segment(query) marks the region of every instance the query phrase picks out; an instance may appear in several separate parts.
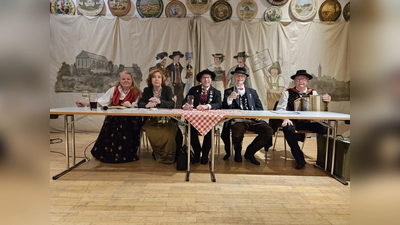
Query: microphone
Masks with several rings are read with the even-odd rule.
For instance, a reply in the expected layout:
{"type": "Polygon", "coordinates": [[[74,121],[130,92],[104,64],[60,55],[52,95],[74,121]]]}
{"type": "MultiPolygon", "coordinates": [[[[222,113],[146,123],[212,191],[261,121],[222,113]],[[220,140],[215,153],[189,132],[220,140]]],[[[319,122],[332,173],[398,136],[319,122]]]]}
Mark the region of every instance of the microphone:
{"type": "Polygon", "coordinates": [[[101,107],[101,109],[105,111],[108,110],[108,106],[105,106],[101,107]]]}

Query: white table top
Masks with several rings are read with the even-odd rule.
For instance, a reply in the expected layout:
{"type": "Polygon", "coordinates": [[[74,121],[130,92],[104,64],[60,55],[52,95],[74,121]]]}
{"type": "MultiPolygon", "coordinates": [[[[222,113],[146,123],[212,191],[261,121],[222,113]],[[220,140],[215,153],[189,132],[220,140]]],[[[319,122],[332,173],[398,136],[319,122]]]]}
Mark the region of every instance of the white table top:
{"type": "MultiPolygon", "coordinates": [[[[315,119],[324,120],[350,120],[350,114],[346,114],[333,112],[319,112],[301,111],[297,112],[285,111],[261,111],[239,110],[225,110],[229,112],[223,118],[251,118],[274,119],[281,119],[283,118],[294,119],[317,120],[315,119]]],[[[50,115],[91,115],[120,116],[181,116],[182,110],[178,109],[161,109],[153,110],[141,108],[137,108],[115,109],[102,110],[98,107],[96,111],[92,111],[88,108],[80,107],[67,107],[63,108],[58,108],[50,109],[50,115]]]]}

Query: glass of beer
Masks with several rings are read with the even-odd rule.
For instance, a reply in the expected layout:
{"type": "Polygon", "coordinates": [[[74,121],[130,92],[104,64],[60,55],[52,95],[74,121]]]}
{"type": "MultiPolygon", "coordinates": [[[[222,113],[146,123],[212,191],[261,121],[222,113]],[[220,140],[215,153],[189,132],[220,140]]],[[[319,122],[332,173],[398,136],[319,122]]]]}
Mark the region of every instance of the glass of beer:
{"type": "Polygon", "coordinates": [[[194,96],[192,95],[188,95],[187,98],[187,103],[191,106],[193,106],[194,102],[194,96]]]}
{"type": "Polygon", "coordinates": [[[98,100],[97,93],[91,93],[89,94],[90,110],[97,110],[97,104],[98,100]]]}

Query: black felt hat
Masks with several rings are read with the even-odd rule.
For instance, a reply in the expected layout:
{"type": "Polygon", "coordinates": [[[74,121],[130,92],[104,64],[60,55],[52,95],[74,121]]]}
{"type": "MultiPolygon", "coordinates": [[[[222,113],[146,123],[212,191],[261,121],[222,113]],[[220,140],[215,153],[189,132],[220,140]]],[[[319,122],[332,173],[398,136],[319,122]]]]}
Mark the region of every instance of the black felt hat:
{"type": "Polygon", "coordinates": [[[310,81],[313,77],[311,75],[306,72],[306,70],[299,70],[295,73],[297,74],[292,75],[291,78],[292,79],[294,80],[296,76],[301,76],[299,75],[306,76],[310,81]]]}
{"type": "Polygon", "coordinates": [[[199,82],[201,82],[201,79],[204,74],[209,74],[211,76],[212,80],[214,80],[216,76],[216,74],[214,72],[207,69],[204,70],[200,72],[196,75],[196,80],[199,82]]]}
{"type": "Polygon", "coordinates": [[[249,77],[249,74],[247,74],[247,70],[245,68],[237,67],[236,67],[234,71],[231,72],[231,74],[239,73],[242,74],[247,75],[245,76],[249,77]]]}
{"type": "Polygon", "coordinates": [[[169,58],[173,59],[175,55],[176,56],[179,55],[182,59],[184,57],[184,53],[183,55],[180,51],[175,51],[171,54],[173,55],[169,55],[169,58]]]}

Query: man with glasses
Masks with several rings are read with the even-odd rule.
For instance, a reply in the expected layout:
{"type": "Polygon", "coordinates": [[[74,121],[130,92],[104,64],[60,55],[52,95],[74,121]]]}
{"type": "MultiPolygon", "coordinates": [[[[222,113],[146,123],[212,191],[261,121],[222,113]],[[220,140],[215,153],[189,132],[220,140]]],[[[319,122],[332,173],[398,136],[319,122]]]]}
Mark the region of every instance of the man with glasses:
{"type": "MultiPolygon", "coordinates": [[[[202,71],[196,75],[196,80],[202,84],[193,87],[189,90],[187,95],[183,101],[182,106],[183,110],[191,110],[195,109],[201,111],[221,108],[221,92],[215,88],[211,86],[212,81],[215,79],[216,75],[215,73],[207,69],[202,71]],[[189,95],[192,98],[188,98],[189,95]]],[[[191,145],[194,152],[194,156],[192,162],[193,164],[199,162],[202,164],[207,164],[209,161],[209,152],[211,148],[211,139],[212,141],[211,130],[204,136],[203,144],[201,147],[199,141],[198,132],[194,126],[190,126],[191,128],[191,145]],[[200,159],[200,153],[202,154],[200,159]]]]}
{"type": "MultiPolygon", "coordinates": [[[[290,146],[292,154],[296,161],[295,169],[300,169],[304,168],[306,163],[305,160],[304,155],[298,144],[298,139],[297,135],[296,130],[309,130],[314,132],[318,134],[327,134],[327,128],[323,125],[317,122],[313,122],[302,120],[297,120],[283,119],[282,126],[285,138],[290,146]]],[[[287,89],[283,94],[280,99],[278,104],[276,110],[281,110],[294,111],[294,101],[299,98],[304,96],[311,95],[319,95],[313,88],[307,88],[308,83],[313,77],[304,70],[298,70],[295,74],[291,76],[295,83],[295,87],[287,89]]],[[[328,104],[331,100],[331,96],[327,94],[322,95],[322,100],[328,104]]]]}
{"type": "MultiPolygon", "coordinates": [[[[256,165],[260,165],[260,162],[256,160],[255,153],[269,142],[270,143],[273,132],[272,128],[268,124],[267,122],[258,118],[259,119],[233,119],[226,122],[224,124],[223,130],[221,134],[221,137],[224,142],[226,154],[223,159],[226,160],[230,158],[230,130],[232,133],[232,143],[235,153],[234,160],[237,162],[242,162],[242,158],[241,154],[244,135],[247,130],[255,132],[257,136],[247,147],[244,157],[247,160],[256,165]]],[[[224,99],[222,104],[222,108],[227,109],[256,110],[264,110],[259,96],[255,90],[244,85],[245,80],[249,77],[245,68],[237,67],[231,73],[233,76],[234,86],[225,90],[224,93],[224,99]]]]}

